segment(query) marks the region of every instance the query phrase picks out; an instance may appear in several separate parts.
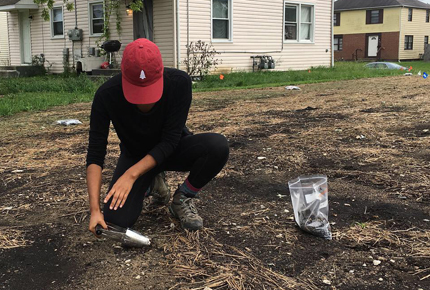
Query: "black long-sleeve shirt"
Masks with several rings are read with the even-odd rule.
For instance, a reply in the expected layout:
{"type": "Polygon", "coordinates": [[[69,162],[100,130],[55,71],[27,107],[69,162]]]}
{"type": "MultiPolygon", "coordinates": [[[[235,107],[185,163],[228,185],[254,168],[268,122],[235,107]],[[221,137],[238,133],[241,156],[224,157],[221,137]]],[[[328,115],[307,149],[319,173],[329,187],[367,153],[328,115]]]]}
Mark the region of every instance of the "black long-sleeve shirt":
{"type": "Polygon", "coordinates": [[[103,167],[107,147],[110,122],[112,123],[121,142],[121,150],[134,157],[142,158],[148,154],[154,158],[159,166],[164,160],[172,154],[178,143],[187,118],[192,98],[192,86],[190,77],[184,71],[168,68],[164,69],[164,85],[162,97],[149,112],[143,113],[135,105],[128,102],[123,95],[122,87],[121,74],[110,79],[97,90],[92,104],[90,124],[89,141],[86,164],[96,164],[103,167]]]}

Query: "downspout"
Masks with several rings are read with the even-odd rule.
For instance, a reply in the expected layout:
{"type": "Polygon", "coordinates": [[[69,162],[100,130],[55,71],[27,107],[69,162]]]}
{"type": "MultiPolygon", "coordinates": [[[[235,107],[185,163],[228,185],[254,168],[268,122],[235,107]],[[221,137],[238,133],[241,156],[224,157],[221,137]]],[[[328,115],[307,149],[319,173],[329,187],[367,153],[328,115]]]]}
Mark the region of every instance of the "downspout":
{"type": "Polygon", "coordinates": [[[400,62],[400,56],[401,42],[402,44],[401,39],[402,23],[402,15],[403,7],[400,8],[399,19],[399,35],[398,52],[398,62],[400,62]]]}
{"type": "Polygon", "coordinates": [[[177,46],[176,51],[177,49],[176,64],[176,68],[179,69],[180,67],[180,58],[181,54],[180,47],[180,15],[179,10],[180,4],[180,0],[176,0],[176,36],[177,46]]]}
{"type": "Polygon", "coordinates": [[[331,38],[330,42],[331,58],[331,67],[334,67],[334,52],[333,48],[334,34],[333,20],[334,12],[334,4],[335,0],[332,0],[331,19],[330,17],[331,29],[331,38]]]}

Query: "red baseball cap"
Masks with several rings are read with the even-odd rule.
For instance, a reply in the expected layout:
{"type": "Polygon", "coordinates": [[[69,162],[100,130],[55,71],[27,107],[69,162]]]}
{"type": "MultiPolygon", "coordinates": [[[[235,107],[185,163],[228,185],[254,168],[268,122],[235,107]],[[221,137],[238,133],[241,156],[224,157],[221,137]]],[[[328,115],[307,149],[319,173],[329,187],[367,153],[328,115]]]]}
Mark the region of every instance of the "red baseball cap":
{"type": "Polygon", "coordinates": [[[122,77],[122,87],[124,95],[127,101],[134,104],[148,104],[157,102],[161,98],[163,91],[163,74],[164,68],[160,51],[156,44],[145,38],[140,38],[127,45],[124,51],[121,65],[122,77]]]}

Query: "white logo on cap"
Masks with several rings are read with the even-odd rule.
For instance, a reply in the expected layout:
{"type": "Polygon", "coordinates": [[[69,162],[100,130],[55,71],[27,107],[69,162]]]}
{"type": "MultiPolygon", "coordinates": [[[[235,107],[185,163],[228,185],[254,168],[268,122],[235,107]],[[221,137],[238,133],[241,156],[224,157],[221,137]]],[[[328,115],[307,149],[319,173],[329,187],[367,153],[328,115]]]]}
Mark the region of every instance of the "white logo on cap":
{"type": "Polygon", "coordinates": [[[142,80],[146,78],[144,71],[142,70],[140,75],[140,79],[142,79],[142,80]]]}

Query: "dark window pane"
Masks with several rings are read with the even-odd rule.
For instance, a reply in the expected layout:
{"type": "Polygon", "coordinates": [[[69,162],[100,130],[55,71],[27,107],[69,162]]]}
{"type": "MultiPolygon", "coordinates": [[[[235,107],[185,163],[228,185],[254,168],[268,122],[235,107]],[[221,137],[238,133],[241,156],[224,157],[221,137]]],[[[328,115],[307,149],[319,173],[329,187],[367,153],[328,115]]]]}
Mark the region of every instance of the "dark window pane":
{"type": "Polygon", "coordinates": [[[61,21],[62,22],[57,22],[53,23],[53,28],[54,36],[59,35],[63,35],[63,22],[61,21]]]}
{"type": "Polygon", "coordinates": [[[103,6],[102,4],[92,5],[93,11],[93,18],[103,18],[103,6]]]}
{"type": "Polygon", "coordinates": [[[103,33],[103,27],[104,23],[103,19],[99,19],[97,20],[93,20],[93,28],[92,33],[94,34],[103,33]]]}
{"type": "Polygon", "coordinates": [[[227,20],[213,20],[213,38],[216,39],[216,38],[223,39],[229,39],[229,21],[227,20]]]}
{"type": "Polygon", "coordinates": [[[229,18],[228,5],[228,0],[213,0],[213,18],[229,18]]]}
{"type": "Polygon", "coordinates": [[[295,24],[286,24],[285,27],[285,40],[297,40],[297,25],[295,24]]]}
{"type": "Polygon", "coordinates": [[[292,22],[296,22],[296,7],[287,6],[286,8],[285,6],[285,21],[292,22]]]}

